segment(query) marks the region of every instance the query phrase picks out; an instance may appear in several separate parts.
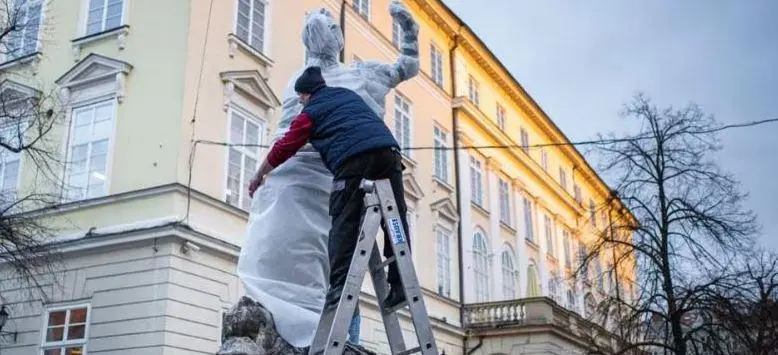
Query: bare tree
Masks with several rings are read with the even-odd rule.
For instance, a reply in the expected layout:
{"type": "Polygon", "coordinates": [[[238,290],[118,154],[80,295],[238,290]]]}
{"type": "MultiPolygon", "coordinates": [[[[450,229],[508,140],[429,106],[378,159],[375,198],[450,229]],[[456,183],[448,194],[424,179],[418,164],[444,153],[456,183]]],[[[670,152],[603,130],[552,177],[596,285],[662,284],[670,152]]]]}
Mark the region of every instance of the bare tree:
{"type": "MultiPolygon", "coordinates": [[[[23,65],[12,66],[0,70],[0,263],[3,267],[2,283],[13,282],[12,288],[4,285],[2,289],[20,289],[31,288],[42,293],[41,277],[50,280],[60,261],[60,255],[51,242],[59,231],[43,221],[40,212],[60,202],[56,187],[59,183],[63,160],[60,156],[58,143],[50,135],[61,121],[62,113],[61,104],[55,90],[43,91],[37,80],[23,65]]],[[[40,22],[43,1],[0,0],[0,61],[6,64],[36,53],[42,26],[40,22]]]]}
{"type": "Polygon", "coordinates": [[[706,322],[700,320],[702,298],[706,291],[723,281],[732,255],[748,246],[757,227],[754,214],[740,206],[746,195],[738,191],[737,181],[719,168],[713,155],[719,148],[716,137],[717,126],[714,118],[705,115],[694,103],[679,109],[658,109],[644,95],[637,95],[626,107],[623,115],[641,127],[637,135],[626,138],[611,137],[597,149],[603,162],[601,171],[615,182],[611,198],[593,214],[603,213],[609,217],[597,241],[593,244],[578,269],[578,274],[599,255],[613,259],[609,272],[626,272],[633,264],[637,272],[637,284],[631,299],[619,288],[605,303],[607,309],[616,309],[615,329],[633,345],[623,347],[623,351],[638,348],[677,354],[696,353],[696,343],[706,322]]]}

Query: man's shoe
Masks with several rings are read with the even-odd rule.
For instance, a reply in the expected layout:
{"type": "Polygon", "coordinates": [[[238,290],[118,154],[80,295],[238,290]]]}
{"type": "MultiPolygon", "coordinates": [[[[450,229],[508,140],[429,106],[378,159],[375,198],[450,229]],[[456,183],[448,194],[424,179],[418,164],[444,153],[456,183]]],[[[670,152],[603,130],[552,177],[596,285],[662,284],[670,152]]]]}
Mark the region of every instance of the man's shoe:
{"type": "Polygon", "coordinates": [[[406,298],[403,289],[399,286],[395,287],[391,287],[391,288],[386,298],[383,302],[383,309],[390,309],[395,307],[403,302],[405,302],[406,298]]]}

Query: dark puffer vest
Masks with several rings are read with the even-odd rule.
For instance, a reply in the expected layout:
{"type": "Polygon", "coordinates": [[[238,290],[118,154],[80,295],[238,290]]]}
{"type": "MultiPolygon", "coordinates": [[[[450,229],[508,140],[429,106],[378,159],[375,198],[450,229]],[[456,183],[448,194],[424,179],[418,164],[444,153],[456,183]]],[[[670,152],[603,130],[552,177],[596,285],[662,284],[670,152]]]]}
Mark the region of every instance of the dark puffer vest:
{"type": "Polygon", "coordinates": [[[361,153],[382,148],[400,147],[384,122],[363,100],[358,94],[348,89],[337,87],[324,87],[313,93],[308,104],[301,111],[308,114],[312,122],[312,131],[310,137],[311,144],[319,151],[326,166],[334,175],[344,161],[361,153]]]}

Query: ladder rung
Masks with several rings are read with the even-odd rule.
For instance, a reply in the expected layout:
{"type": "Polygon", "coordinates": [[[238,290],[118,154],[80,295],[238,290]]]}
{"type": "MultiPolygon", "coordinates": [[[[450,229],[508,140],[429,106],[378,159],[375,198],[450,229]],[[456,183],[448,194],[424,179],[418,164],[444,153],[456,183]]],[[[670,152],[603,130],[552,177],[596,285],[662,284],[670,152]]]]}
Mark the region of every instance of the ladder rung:
{"type": "Polygon", "coordinates": [[[412,354],[416,353],[421,352],[421,347],[418,347],[414,348],[402,351],[397,354],[398,355],[405,355],[412,354]]]}
{"type": "Polygon", "coordinates": [[[407,298],[406,300],[392,307],[385,310],[384,311],[383,313],[386,314],[390,314],[396,312],[401,309],[406,307],[409,303],[408,304],[407,298]]]}
{"type": "Polygon", "coordinates": [[[396,260],[396,258],[397,257],[393,256],[389,258],[388,258],[381,263],[376,267],[371,270],[372,273],[375,273],[379,271],[383,271],[383,270],[386,266],[390,264],[396,260]]]}

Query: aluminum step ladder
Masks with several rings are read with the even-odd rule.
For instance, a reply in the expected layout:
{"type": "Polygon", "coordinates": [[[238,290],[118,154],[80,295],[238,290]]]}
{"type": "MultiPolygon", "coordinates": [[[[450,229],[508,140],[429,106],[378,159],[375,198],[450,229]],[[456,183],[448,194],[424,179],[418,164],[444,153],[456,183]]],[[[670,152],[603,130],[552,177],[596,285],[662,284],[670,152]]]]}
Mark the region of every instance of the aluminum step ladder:
{"type": "Polygon", "coordinates": [[[349,325],[357,304],[365,274],[369,269],[373,283],[391,351],[395,355],[400,355],[420,353],[424,355],[438,355],[436,344],[431,328],[422,293],[412,261],[410,252],[389,179],[375,181],[363,180],[359,186],[364,192],[365,211],[363,214],[356,249],[353,255],[346,281],[337,307],[331,307],[323,310],[309,353],[313,355],[343,355],[349,325]],[[389,309],[384,309],[383,302],[389,291],[385,269],[391,262],[396,262],[405,294],[405,301],[389,309]],[[398,317],[398,312],[406,307],[409,309],[419,346],[412,349],[405,349],[404,339],[398,317]],[[382,221],[386,223],[389,235],[384,238],[391,238],[394,256],[383,261],[376,239],[382,221]]]}

